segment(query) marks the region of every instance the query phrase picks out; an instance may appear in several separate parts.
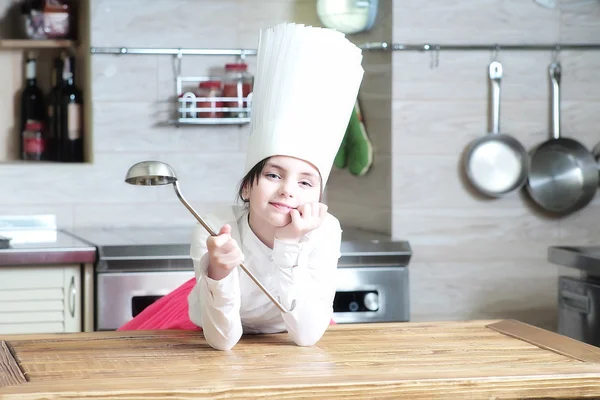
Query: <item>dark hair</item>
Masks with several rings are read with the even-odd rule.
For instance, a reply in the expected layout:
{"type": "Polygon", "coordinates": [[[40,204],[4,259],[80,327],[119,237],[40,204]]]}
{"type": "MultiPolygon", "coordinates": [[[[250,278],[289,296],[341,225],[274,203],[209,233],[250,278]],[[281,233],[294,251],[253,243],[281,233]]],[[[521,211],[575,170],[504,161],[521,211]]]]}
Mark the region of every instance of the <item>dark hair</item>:
{"type": "Polygon", "coordinates": [[[239,185],[238,194],[238,198],[243,202],[248,204],[249,200],[243,197],[243,192],[246,187],[251,188],[254,184],[258,182],[263,169],[268,161],[270,157],[268,157],[257,163],[246,175],[241,181],[239,185]]]}
{"type": "MultiPolygon", "coordinates": [[[[263,170],[268,161],[272,157],[267,157],[261,161],[256,164],[246,175],[241,181],[239,185],[238,192],[238,197],[246,206],[249,202],[249,199],[245,199],[243,196],[244,187],[250,189],[253,185],[257,183],[261,176],[263,170]]],[[[319,201],[323,200],[322,199],[322,191],[321,189],[319,197],[319,201]]],[[[320,181],[320,186],[322,189],[323,183],[319,173],[320,181]]]]}

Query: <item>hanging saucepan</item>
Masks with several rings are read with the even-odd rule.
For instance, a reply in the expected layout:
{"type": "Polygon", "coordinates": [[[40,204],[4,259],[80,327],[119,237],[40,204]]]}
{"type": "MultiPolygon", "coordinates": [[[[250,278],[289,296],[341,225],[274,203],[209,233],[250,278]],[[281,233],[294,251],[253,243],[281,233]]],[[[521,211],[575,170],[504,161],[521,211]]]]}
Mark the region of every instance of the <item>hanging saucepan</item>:
{"type": "MultiPolygon", "coordinates": [[[[600,174],[600,143],[598,143],[594,148],[592,151],[594,157],[596,161],[598,170],[600,174]]],[[[600,175],[599,176],[599,183],[600,181],[600,175]]]]}
{"type": "Polygon", "coordinates": [[[552,86],[552,122],[553,138],[539,145],[531,153],[531,166],[527,189],[528,193],[535,202],[544,209],[553,213],[568,214],[585,206],[593,199],[598,185],[599,176],[595,158],[587,148],[573,139],[560,137],[560,93],[561,65],[557,62],[550,64],[549,70],[552,86]]]}
{"type": "Polygon", "coordinates": [[[502,75],[502,66],[500,62],[495,61],[489,64],[489,76],[492,87],[492,129],[491,133],[472,142],[466,150],[464,158],[464,166],[468,180],[477,191],[489,197],[500,197],[520,188],[525,184],[529,169],[529,160],[527,151],[516,139],[506,134],[500,133],[499,125],[500,111],[500,86],[502,75]]]}

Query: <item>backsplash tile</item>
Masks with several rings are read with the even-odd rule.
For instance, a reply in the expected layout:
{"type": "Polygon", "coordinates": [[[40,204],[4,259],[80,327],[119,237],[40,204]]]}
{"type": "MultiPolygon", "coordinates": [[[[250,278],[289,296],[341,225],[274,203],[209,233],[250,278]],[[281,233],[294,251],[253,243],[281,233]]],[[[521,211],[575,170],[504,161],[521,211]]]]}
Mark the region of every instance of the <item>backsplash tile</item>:
{"type": "MultiPolygon", "coordinates": [[[[332,200],[327,199],[328,211],[334,215],[340,222],[342,230],[351,230],[358,227],[363,230],[375,232],[381,234],[391,235],[392,229],[392,222],[390,216],[393,210],[389,207],[383,207],[367,205],[359,205],[348,202],[332,200]]],[[[402,237],[401,240],[410,240],[406,237],[402,237]]],[[[381,194],[382,199],[386,198],[385,194],[381,194]]]]}
{"type": "Polygon", "coordinates": [[[558,267],[544,262],[515,258],[514,260],[504,261],[491,260],[471,262],[455,262],[451,261],[435,262],[412,261],[410,268],[411,276],[410,294],[411,302],[411,320],[418,321],[446,320],[501,319],[512,318],[527,323],[553,330],[556,326],[556,291],[558,272],[558,267]]]}
{"type": "Polygon", "coordinates": [[[536,5],[533,1],[511,0],[438,0],[428,1],[426,8],[420,0],[394,1],[394,41],[405,43],[480,43],[484,44],[500,42],[505,43],[519,43],[524,41],[536,43],[554,43],[558,40],[560,13],[556,10],[550,10],[536,5]]]}
{"type": "Polygon", "coordinates": [[[575,1],[570,8],[568,2],[564,3],[565,8],[561,11],[560,20],[561,24],[560,33],[560,41],[564,43],[572,43],[576,42],[580,43],[597,42],[600,37],[600,25],[598,22],[600,19],[600,3],[596,1],[591,1],[577,6],[575,1]]]}
{"type": "MultiPolygon", "coordinates": [[[[523,191],[497,199],[486,199],[478,195],[465,183],[461,156],[468,143],[489,131],[489,89],[487,68],[494,55],[491,51],[442,51],[437,68],[429,67],[435,52],[393,52],[393,97],[392,126],[393,236],[398,239],[408,238],[414,251],[411,266],[411,319],[418,320],[493,318],[514,318],[552,329],[556,323],[557,267],[547,261],[547,247],[559,244],[598,244],[600,196],[596,196],[588,207],[569,216],[551,219],[543,215],[523,191]]],[[[394,1],[394,42],[413,44],[479,44],[515,43],[598,42],[598,15],[600,4],[574,7],[570,10],[546,9],[534,3],[517,0],[454,1],[433,0],[424,7],[420,1],[394,1]]],[[[497,56],[504,69],[501,91],[500,130],[518,138],[528,151],[550,138],[550,101],[551,89],[548,66],[554,59],[553,51],[504,51],[500,49],[497,56]]],[[[562,134],[582,141],[589,149],[600,140],[597,127],[600,123],[597,80],[595,75],[600,63],[600,51],[560,51],[557,58],[562,64],[562,134]]]]}
{"type": "MultiPolygon", "coordinates": [[[[409,241],[414,252],[410,267],[412,320],[491,318],[516,318],[541,326],[554,325],[557,269],[546,261],[546,247],[556,244],[595,244],[598,238],[600,195],[589,207],[559,221],[541,217],[522,193],[513,193],[502,199],[484,200],[472,194],[461,179],[460,154],[469,142],[488,133],[489,92],[487,70],[492,54],[486,51],[440,52],[438,68],[430,68],[432,52],[364,52],[365,77],[360,95],[367,128],[375,149],[373,170],[361,178],[334,169],[325,195],[331,212],[339,218],[344,229],[356,227],[392,234],[394,238],[409,241]]],[[[0,177],[6,184],[0,192],[1,213],[57,213],[61,225],[142,226],[189,226],[196,222],[177,198],[172,187],[134,187],[123,182],[127,169],[135,162],[156,158],[172,165],[179,177],[183,195],[202,214],[218,203],[232,203],[243,169],[249,129],[245,127],[164,127],[174,107],[175,75],[172,56],[91,56],[94,141],[93,165],[0,165],[0,177]]],[[[259,28],[285,21],[320,25],[313,0],[226,0],[218,2],[206,0],[92,0],[92,46],[256,48],[259,28]]],[[[521,0],[450,1],[436,0],[432,2],[383,0],[377,26],[371,31],[350,37],[354,42],[381,41],[404,43],[541,43],[598,41],[598,8],[567,11],[548,10],[521,0]]],[[[547,74],[552,52],[514,52],[501,50],[497,56],[503,65],[501,129],[516,137],[529,149],[548,138],[550,85],[547,74]]],[[[591,147],[598,141],[600,97],[596,73],[600,64],[600,52],[561,51],[559,57],[563,65],[562,99],[563,133],[591,147]]],[[[183,75],[219,74],[234,57],[183,57],[183,75]]],[[[0,58],[2,70],[20,67],[4,61],[0,58]]],[[[250,71],[255,71],[256,58],[249,56],[250,71]]],[[[11,145],[0,143],[1,152],[11,145]]],[[[0,118],[10,118],[0,110],[0,118]]]]}
{"type": "Polygon", "coordinates": [[[87,202],[106,203],[107,207],[114,202],[148,200],[147,196],[124,182],[125,175],[129,167],[138,161],[154,157],[150,154],[138,153],[100,153],[95,155],[95,163],[91,165],[57,164],[48,163],[43,169],[38,165],[25,165],[19,164],[2,166],[2,176],[7,182],[6,190],[0,191],[0,204],[39,204],[41,200],[48,204],[59,204],[63,203],[72,205],[79,202],[87,202]]]}
{"type": "Polygon", "coordinates": [[[341,170],[334,166],[327,185],[327,201],[353,203],[357,205],[376,207],[389,207],[391,191],[389,187],[385,186],[385,182],[391,182],[391,168],[392,160],[390,156],[378,154],[373,157],[373,163],[367,174],[359,177],[352,175],[348,169],[341,170]]]}
{"type": "MultiPolygon", "coordinates": [[[[222,153],[213,152],[209,153],[162,153],[159,160],[166,162],[173,167],[177,175],[182,193],[186,199],[198,201],[204,203],[212,203],[219,202],[231,204],[236,201],[237,186],[243,177],[245,154],[241,153],[222,153]]],[[[173,188],[169,186],[155,187],[159,201],[179,201],[174,193],[173,188]]]]}
{"type": "MultiPolygon", "coordinates": [[[[168,227],[174,227],[189,228],[191,238],[192,228],[197,222],[193,215],[178,201],[153,201],[151,202],[141,202],[134,204],[130,202],[122,204],[114,204],[109,208],[99,204],[83,204],[75,206],[73,219],[77,227],[83,227],[88,226],[109,228],[116,227],[123,227],[123,221],[128,221],[127,226],[133,226],[154,228],[158,230],[168,227]]],[[[216,205],[189,201],[193,208],[201,215],[216,205]]],[[[148,192],[155,188],[139,188],[148,192]]]]}
{"type": "Polygon", "coordinates": [[[141,152],[159,150],[163,152],[179,152],[183,149],[190,152],[209,153],[216,151],[221,152],[239,152],[241,137],[247,135],[247,130],[234,126],[222,126],[208,129],[200,126],[182,126],[178,128],[167,124],[168,120],[173,118],[170,105],[166,103],[152,102],[96,102],[94,109],[94,148],[96,152],[126,152],[134,149],[141,152]]]}
{"type": "Polygon", "coordinates": [[[96,55],[91,57],[91,80],[92,98],[94,102],[99,101],[119,102],[130,101],[136,102],[145,101],[158,101],[157,70],[157,55],[131,55],[127,56],[113,55],[96,55]]]}
{"type": "MultiPolygon", "coordinates": [[[[432,67],[431,62],[434,53],[404,52],[399,51],[393,54],[393,82],[394,100],[439,100],[456,101],[475,100],[487,102],[490,94],[489,83],[489,64],[494,58],[490,53],[483,51],[440,51],[437,67],[432,67]]],[[[501,100],[529,100],[550,99],[550,83],[548,73],[548,67],[551,61],[550,55],[543,52],[531,52],[501,51],[496,59],[501,62],[503,69],[503,76],[501,84],[501,100]]]]}
{"type": "Polygon", "coordinates": [[[484,208],[466,208],[450,209],[441,207],[437,208],[399,208],[395,205],[393,213],[393,230],[395,238],[408,238],[414,251],[413,260],[430,262],[477,261],[545,260],[548,246],[559,242],[558,221],[538,218],[525,209],[509,208],[504,209],[484,208]]]}
{"type": "Polygon", "coordinates": [[[92,19],[91,34],[92,46],[161,47],[204,47],[215,48],[236,46],[237,28],[240,21],[239,4],[234,0],[222,0],[217,2],[208,0],[155,0],[151,1],[137,0],[91,0],[91,15],[92,19]]]}

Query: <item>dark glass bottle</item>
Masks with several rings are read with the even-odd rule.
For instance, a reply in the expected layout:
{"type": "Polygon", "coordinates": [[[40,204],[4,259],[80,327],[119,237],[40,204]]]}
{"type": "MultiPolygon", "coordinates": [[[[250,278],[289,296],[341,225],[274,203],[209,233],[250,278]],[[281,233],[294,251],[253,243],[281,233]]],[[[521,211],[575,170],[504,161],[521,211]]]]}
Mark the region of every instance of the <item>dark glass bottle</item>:
{"type": "Polygon", "coordinates": [[[82,93],[75,83],[75,60],[73,56],[64,57],[63,68],[63,86],[60,90],[60,102],[58,111],[60,120],[58,139],[60,143],[60,161],[65,162],[83,162],[83,139],[84,135],[83,128],[83,98],[82,93]]]}
{"type": "Polygon", "coordinates": [[[36,72],[36,59],[34,54],[30,52],[27,55],[25,66],[26,81],[21,96],[20,112],[19,135],[19,141],[20,145],[19,150],[21,159],[26,159],[24,145],[24,133],[27,122],[37,122],[42,124],[42,131],[45,127],[46,121],[46,110],[44,102],[44,95],[37,83],[36,72]]]}
{"type": "Polygon", "coordinates": [[[49,159],[55,161],[60,161],[61,157],[60,150],[59,134],[60,130],[60,108],[62,88],[64,87],[64,81],[62,77],[63,71],[63,60],[66,56],[66,53],[61,53],[60,57],[55,58],[54,61],[52,77],[52,88],[48,96],[48,137],[49,159]]]}

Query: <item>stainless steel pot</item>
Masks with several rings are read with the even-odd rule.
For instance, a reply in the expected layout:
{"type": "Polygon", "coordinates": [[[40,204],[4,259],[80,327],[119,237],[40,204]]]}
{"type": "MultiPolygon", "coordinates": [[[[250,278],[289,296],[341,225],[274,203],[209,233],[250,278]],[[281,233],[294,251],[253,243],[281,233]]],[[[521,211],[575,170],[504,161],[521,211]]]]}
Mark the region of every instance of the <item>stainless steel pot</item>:
{"type": "Polygon", "coordinates": [[[590,151],[578,141],[560,136],[560,95],[561,65],[557,63],[552,63],[549,68],[549,72],[552,84],[552,128],[553,138],[539,145],[531,153],[531,167],[528,180],[527,191],[535,203],[547,211],[554,213],[567,214],[584,207],[593,199],[598,185],[599,177],[596,160],[590,151]]]}
{"type": "Polygon", "coordinates": [[[529,160],[528,153],[518,140],[508,135],[500,133],[500,86],[502,75],[502,66],[500,62],[494,61],[489,66],[489,76],[492,87],[492,126],[491,133],[472,142],[466,150],[464,158],[464,166],[467,178],[471,185],[479,192],[490,197],[500,197],[520,188],[524,185],[527,179],[529,168],[529,160]]]}
{"type": "Polygon", "coordinates": [[[598,143],[594,148],[592,151],[592,152],[597,164],[597,168],[599,172],[599,183],[600,181],[600,143],[598,143]]]}

